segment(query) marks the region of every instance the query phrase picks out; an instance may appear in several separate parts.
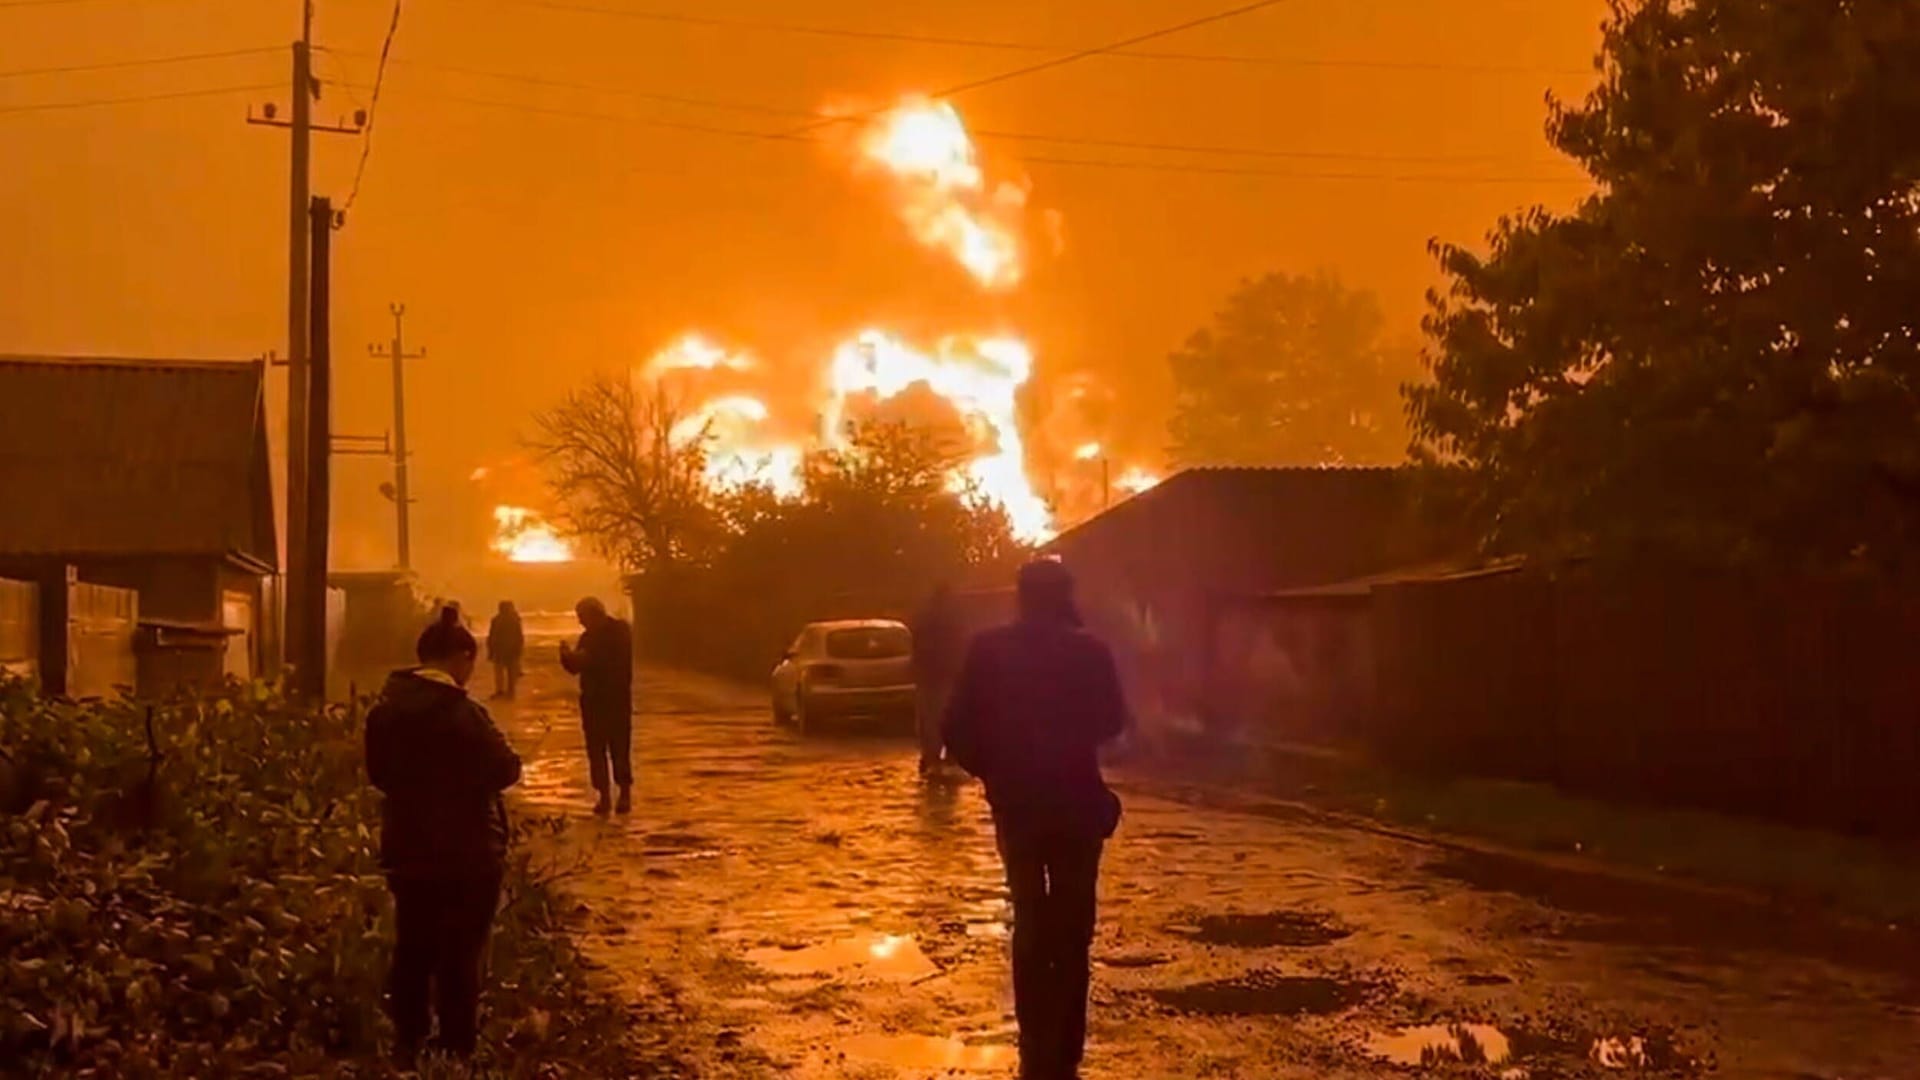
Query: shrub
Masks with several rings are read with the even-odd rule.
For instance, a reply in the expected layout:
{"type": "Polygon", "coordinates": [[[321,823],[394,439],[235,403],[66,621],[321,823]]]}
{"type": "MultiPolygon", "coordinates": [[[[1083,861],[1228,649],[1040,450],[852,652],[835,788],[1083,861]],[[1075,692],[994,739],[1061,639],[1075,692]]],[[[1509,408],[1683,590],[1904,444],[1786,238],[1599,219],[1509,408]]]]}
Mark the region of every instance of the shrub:
{"type": "MultiPolygon", "coordinates": [[[[0,1061],[26,1071],[137,1077],[380,1074],[384,979],[391,938],[390,906],[377,863],[378,796],[366,783],[361,762],[361,711],[356,707],[301,708],[262,683],[213,698],[154,703],[47,700],[12,682],[0,684],[0,1061]]],[[[496,927],[482,1066],[516,1076],[633,1075],[623,1010],[590,984],[564,925],[563,906],[531,845],[516,846],[496,927]]]]}

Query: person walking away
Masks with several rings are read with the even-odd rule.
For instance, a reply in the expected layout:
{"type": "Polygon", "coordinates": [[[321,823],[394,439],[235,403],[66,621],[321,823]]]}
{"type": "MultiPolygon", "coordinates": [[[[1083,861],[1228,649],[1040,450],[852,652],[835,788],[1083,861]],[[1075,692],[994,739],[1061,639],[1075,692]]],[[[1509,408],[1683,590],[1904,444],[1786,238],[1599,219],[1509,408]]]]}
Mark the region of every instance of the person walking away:
{"type": "Polygon", "coordinates": [[[523,622],[512,601],[503,600],[490,623],[487,641],[487,651],[494,670],[495,698],[512,700],[516,695],[525,641],[523,622]]]}
{"type": "Polygon", "coordinates": [[[394,898],[396,933],[389,988],[398,1059],[409,1064],[428,1041],[431,1014],[438,1016],[438,1034],[432,1048],[463,1059],[475,1051],[483,956],[500,893],[508,835],[503,792],[519,780],[522,764],[486,711],[464,691],[477,663],[478,645],[450,604],[417,640],[418,667],[392,673],[365,724],[365,760],[371,783],[384,794],[380,860],[394,898]]]}
{"type": "Polygon", "coordinates": [[[561,661],[565,670],[579,677],[581,710],[591,782],[599,796],[592,812],[605,815],[612,808],[623,814],[631,811],[631,740],[633,653],[631,630],[626,622],[610,615],[600,601],[590,596],[576,604],[576,614],[583,629],[577,645],[561,644],[561,661]],[[619,791],[617,807],[610,802],[609,772],[619,791]]]}
{"type": "Polygon", "coordinates": [[[910,626],[912,641],[912,662],[916,691],[916,723],[920,749],[919,771],[923,777],[933,775],[942,758],[941,728],[944,721],[946,706],[965,646],[959,616],[950,587],[942,582],[910,626]]]}
{"type": "Polygon", "coordinates": [[[967,648],[942,732],[949,758],[984,783],[1014,909],[1013,968],[1022,1075],[1029,1080],[1067,1080],[1077,1075],[1084,1048],[1098,868],[1104,844],[1118,825],[1121,805],[1102,778],[1097,749],[1128,727],[1126,703],[1108,647],[1081,628],[1071,576],[1060,562],[1048,560],[1024,565],[1017,577],[1018,616],[1012,624],[978,634],[967,648]]]}

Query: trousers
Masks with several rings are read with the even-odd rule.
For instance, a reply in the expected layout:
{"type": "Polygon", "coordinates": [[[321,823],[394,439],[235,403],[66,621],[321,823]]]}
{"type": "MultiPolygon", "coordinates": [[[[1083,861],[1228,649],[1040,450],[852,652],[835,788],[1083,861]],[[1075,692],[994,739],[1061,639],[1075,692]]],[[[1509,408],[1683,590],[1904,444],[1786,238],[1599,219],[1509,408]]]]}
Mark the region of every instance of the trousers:
{"type": "Polygon", "coordinates": [[[430,1013],[438,1018],[438,1034],[433,1046],[458,1056],[471,1056],[477,1040],[477,1013],[484,953],[500,892],[500,877],[492,875],[468,878],[440,879],[389,878],[389,886],[395,900],[396,936],[389,986],[391,1013],[399,1046],[412,1052],[426,1043],[431,1027],[430,1013]]]}
{"type": "Polygon", "coordinates": [[[941,759],[943,746],[942,727],[950,690],[947,682],[922,678],[916,686],[916,727],[920,751],[920,760],[923,766],[936,763],[941,759]]]}
{"type": "Polygon", "coordinates": [[[582,716],[591,785],[600,792],[609,791],[609,771],[613,783],[623,788],[632,786],[631,749],[632,718],[630,709],[591,708],[583,706],[582,716]]]}
{"type": "Polygon", "coordinates": [[[1084,1051],[1090,978],[1090,950],[1095,928],[1097,878],[1103,840],[1076,836],[1026,835],[1002,827],[998,837],[1014,913],[1012,945],[1015,1003],[1023,1078],[1074,1077],[1084,1051]]]}

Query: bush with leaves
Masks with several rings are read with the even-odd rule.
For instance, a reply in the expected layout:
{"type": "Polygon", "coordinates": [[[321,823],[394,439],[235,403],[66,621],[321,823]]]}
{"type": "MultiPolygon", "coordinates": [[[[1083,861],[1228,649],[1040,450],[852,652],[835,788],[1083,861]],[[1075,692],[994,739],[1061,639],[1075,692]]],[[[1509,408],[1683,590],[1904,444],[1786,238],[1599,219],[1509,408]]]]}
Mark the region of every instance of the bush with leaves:
{"type": "MultiPolygon", "coordinates": [[[[390,906],[377,863],[378,801],[362,772],[359,708],[301,709],[262,684],[215,698],[148,706],[129,701],[74,703],[37,696],[18,681],[0,684],[0,1071],[110,1076],[382,1075],[382,992],[391,939],[390,906]]],[[[539,845],[517,844],[495,937],[481,1067],[515,1076],[646,1075],[648,1066],[632,1058],[626,1012],[590,985],[566,930],[566,905],[537,864],[539,845]]]]}

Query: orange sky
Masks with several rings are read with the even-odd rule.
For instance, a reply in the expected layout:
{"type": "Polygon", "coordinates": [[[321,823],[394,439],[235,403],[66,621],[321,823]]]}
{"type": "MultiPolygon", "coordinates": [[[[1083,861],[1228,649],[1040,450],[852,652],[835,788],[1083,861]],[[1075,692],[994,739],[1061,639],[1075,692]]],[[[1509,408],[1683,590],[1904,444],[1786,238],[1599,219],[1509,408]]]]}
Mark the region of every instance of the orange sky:
{"type": "MultiPolygon", "coordinates": [[[[1164,355],[1246,274],[1327,267],[1379,292],[1398,332],[1411,335],[1432,273],[1426,239],[1477,240],[1500,214],[1536,201],[1565,207],[1582,189],[1542,142],[1543,92],[1582,90],[1605,0],[1298,0],[1146,45],[1147,49],[1321,61],[1258,65],[1097,57],[956,98],[973,128],[1143,142],[1223,145],[1354,157],[1228,157],[982,140],[989,173],[1029,175],[1034,205],[1063,214],[1066,244],[1011,295],[988,296],[900,228],[891,205],[824,148],[646,126],[637,119],[775,132],[792,123],[776,115],[699,108],[396,65],[390,72],[361,199],[335,246],[337,428],[372,433],[388,427],[388,372],[364,348],[388,335],[387,301],[408,303],[410,344],[430,349],[409,375],[410,433],[416,449],[416,562],[455,578],[479,558],[491,497],[466,480],[473,467],[512,455],[529,414],[594,369],[634,364],[671,335],[696,327],[751,345],[777,363],[812,365],[829,342],[868,322],[918,333],[1017,330],[1034,341],[1043,373],[1092,368],[1132,387],[1161,376],[1164,355]],[[1395,178],[1369,179],[1079,168],[1028,162],[1034,156],[1395,178]],[[636,118],[628,121],[480,106],[454,97],[636,118]]],[[[18,78],[15,70],[284,45],[298,29],[292,0],[72,0],[11,7],[0,0],[0,351],[241,357],[284,348],[285,133],[242,123],[248,101],[287,100],[272,90],[88,108],[26,110],[31,105],[285,81],[286,53],[18,78]]],[[[1048,54],[864,40],[603,16],[512,0],[407,0],[394,53],[398,59],[804,112],[836,100],[881,101],[1028,64],[1048,54]]],[[[689,12],[729,19],[1087,47],[1233,5],[1175,0],[859,4],[844,0],[549,0],[561,6],[689,12]]],[[[385,474],[377,459],[338,460],[339,563],[379,566],[391,559],[389,513],[374,490],[385,474]]],[[[321,0],[316,21],[322,77],[368,83],[390,8],[379,0],[321,0]]],[[[315,192],[344,197],[361,147],[353,138],[317,138],[315,192]]],[[[328,86],[318,118],[351,112],[349,91],[328,86]]]]}

